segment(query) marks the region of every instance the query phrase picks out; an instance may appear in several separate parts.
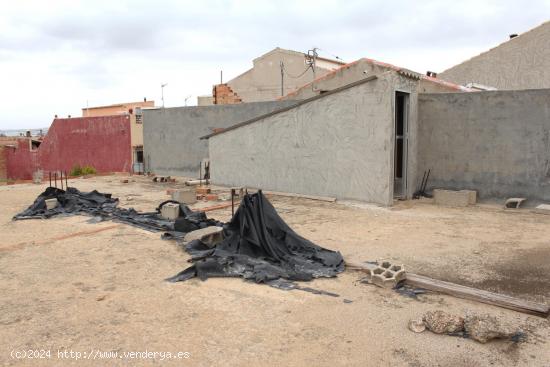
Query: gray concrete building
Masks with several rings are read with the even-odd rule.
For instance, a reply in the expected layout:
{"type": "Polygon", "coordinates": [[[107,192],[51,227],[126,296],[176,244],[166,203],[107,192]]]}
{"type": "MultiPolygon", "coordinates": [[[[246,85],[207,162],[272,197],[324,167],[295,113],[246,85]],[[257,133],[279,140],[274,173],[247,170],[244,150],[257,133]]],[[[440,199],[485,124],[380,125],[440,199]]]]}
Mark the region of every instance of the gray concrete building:
{"type": "Polygon", "coordinates": [[[372,75],[350,84],[301,101],[289,107],[243,122],[225,130],[208,135],[212,182],[225,185],[257,187],[269,190],[361,200],[387,205],[391,205],[394,197],[407,197],[411,195],[416,179],[417,100],[418,76],[390,70],[378,75],[372,75]]]}
{"type": "Polygon", "coordinates": [[[476,190],[481,198],[519,196],[537,200],[550,200],[550,90],[491,91],[462,93],[467,90],[448,83],[388,65],[376,65],[359,80],[343,86],[317,93],[306,87],[292,96],[301,99],[294,104],[207,135],[213,183],[230,186],[244,186],[309,195],[330,196],[340,199],[356,199],[390,206],[396,198],[411,198],[418,187],[425,171],[431,170],[428,190],[435,188],[476,190]]]}
{"type": "Polygon", "coordinates": [[[512,35],[509,40],[481,54],[463,62],[439,74],[440,78],[462,85],[475,84],[496,88],[502,90],[550,88],[550,20],[537,27],[519,35],[512,35]]]}
{"type": "Polygon", "coordinates": [[[203,105],[248,102],[269,101],[276,100],[280,97],[311,81],[315,78],[320,77],[343,65],[341,61],[318,57],[315,61],[315,74],[312,68],[308,68],[308,55],[301,52],[283,49],[278,47],[253,60],[253,67],[245,72],[233,78],[224,84],[227,88],[217,93],[223,93],[223,96],[216,96],[216,89],[214,86],[214,96],[198,96],[198,105],[203,105]],[[224,97],[229,92],[232,97],[228,103],[224,97]]]}
{"type": "Polygon", "coordinates": [[[237,123],[269,112],[293,104],[293,101],[273,101],[269,102],[245,103],[237,105],[222,105],[199,107],[183,107],[148,109],[143,111],[144,165],[145,172],[151,172],[161,175],[167,175],[193,177],[198,178],[200,162],[208,158],[208,151],[207,142],[198,138],[202,136],[237,123]]]}

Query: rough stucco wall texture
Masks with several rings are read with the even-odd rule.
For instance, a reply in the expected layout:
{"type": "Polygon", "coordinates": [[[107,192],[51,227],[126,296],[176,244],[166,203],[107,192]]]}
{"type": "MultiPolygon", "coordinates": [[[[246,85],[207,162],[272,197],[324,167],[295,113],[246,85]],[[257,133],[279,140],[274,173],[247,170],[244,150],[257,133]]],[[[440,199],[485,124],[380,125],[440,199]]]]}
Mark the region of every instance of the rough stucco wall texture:
{"type": "Polygon", "coordinates": [[[236,105],[223,105],[170,108],[143,111],[144,149],[145,170],[156,174],[193,177],[198,177],[200,161],[208,157],[208,140],[200,140],[200,137],[211,133],[216,128],[225,128],[238,123],[295,103],[294,101],[277,101],[273,102],[244,103],[236,105]]]}
{"type": "Polygon", "coordinates": [[[478,190],[480,197],[511,197],[515,196],[546,200],[550,200],[550,89],[535,90],[486,92],[451,94],[433,94],[419,95],[419,140],[418,151],[419,172],[431,168],[429,187],[478,190]]]}
{"type": "Polygon", "coordinates": [[[270,116],[248,125],[211,137],[209,141],[212,181],[218,184],[254,187],[270,190],[364,200],[390,206],[392,199],[391,189],[392,141],[393,126],[391,104],[391,83],[378,79],[307,103],[291,110],[270,116]]]}
{"type": "Polygon", "coordinates": [[[464,85],[468,83],[473,82],[502,89],[523,89],[550,88],[550,21],[542,25],[494,48],[470,59],[439,74],[440,78],[464,85]]]}

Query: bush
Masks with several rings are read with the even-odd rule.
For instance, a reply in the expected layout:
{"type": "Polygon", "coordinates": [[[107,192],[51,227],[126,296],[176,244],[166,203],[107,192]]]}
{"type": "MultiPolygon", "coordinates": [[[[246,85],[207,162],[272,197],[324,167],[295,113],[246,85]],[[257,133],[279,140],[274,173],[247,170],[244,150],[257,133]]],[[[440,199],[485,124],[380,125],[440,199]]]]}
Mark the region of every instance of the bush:
{"type": "Polygon", "coordinates": [[[70,175],[73,176],[81,176],[82,174],[82,169],[79,164],[75,165],[74,165],[70,172],[70,175]]]}
{"type": "Polygon", "coordinates": [[[72,176],[78,176],[96,174],[97,172],[95,168],[89,165],[84,166],[82,167],[78,164],[72,167],[70,174],[72,176]]]}
{"type": "Polygon", "coordinates": [[[96,174],[97,172],[95,168],[91,166],[87,165],[82,168],[82,173],[83,175],[87,175],[96,174]]]}

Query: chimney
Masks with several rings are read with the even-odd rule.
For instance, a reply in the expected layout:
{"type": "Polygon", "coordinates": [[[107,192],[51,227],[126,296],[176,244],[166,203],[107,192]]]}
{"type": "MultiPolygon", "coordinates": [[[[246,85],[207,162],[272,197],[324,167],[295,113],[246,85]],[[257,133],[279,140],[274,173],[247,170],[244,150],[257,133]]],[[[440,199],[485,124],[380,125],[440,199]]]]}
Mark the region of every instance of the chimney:
{"type": "Polygon", "coordinates": [[[511,34],[510,33],[509,38],[512,39],[518,36],[518,34],[517,34],[513,33],[515,34],[511,34]]]}

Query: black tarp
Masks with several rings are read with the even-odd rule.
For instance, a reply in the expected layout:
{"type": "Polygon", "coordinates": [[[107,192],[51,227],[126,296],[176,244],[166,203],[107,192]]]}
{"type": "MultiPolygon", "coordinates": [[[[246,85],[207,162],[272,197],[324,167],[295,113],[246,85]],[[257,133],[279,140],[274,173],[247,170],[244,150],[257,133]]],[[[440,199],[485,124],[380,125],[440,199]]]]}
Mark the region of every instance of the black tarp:
{"type": "Polygon", "coordinates": [[[49,186],[43,193],[39,195],[32,205],[22,212],[14,216],[13,220],[30,219],[44,219],[59,215],[82,214],[100,218],[102,220],[112,220],[132,225],[152,231],[166,231],[180,233],[184,233],[209,226],[215,225],[222,226],[220,222],[207,218],[205,212],[194,212],[185,205],[180,203],[180,216],[174,221],[166,220],[159,215],[163,205],[169,202],[177,202],[170,200],[162,203],[152,212],[139,212],[133,209],[118,208],[118,198],[112,198],[111,194],[105,194],[97,191],[87,192],[82,192],[75,188],[69,187],[66,191],[49,186]],[[47,210],[45,199],[57,199],[58,203],[57,207],[47,210]]]}
{"type": "Polygon", "coordinates": [[[340,253],[322,248],[295,233],[282,219],[260,190],[258,193],[245,195],[231,221],[224,226],[224,240],[211,250],[198,240],[188,243],[185,250],[193,256],[191,260],[194,264],[168,280],[173,282],[186,280],[195,277],[204,279],[211,277],[240,277],[257,282],[271,283],[279,279],[296,280],[309,280],[320,277],[333,277],[344,270],[344,262],[340,253]]]}

